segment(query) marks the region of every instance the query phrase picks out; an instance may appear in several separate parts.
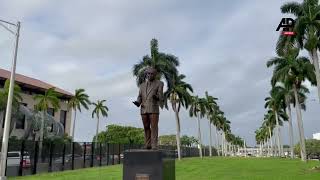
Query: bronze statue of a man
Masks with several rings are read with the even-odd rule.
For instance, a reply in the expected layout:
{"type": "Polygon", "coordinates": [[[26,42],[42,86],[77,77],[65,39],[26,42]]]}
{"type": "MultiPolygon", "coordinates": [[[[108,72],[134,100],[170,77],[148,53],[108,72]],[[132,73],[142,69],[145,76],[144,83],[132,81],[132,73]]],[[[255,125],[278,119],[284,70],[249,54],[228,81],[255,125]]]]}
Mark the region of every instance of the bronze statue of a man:
{"type": "Polygon", "coordinates": [[[139,94],[137,100],[133,102],[137,107],[141,106],[141,115],[144,128],[145,136],[145,149],[157,149],[158,141],[158,131],[159,111],[159,107],[163,100],[163,87],[164,83],[161,81],[156,79],[157,72],[156,69],[150,67],[146,69],[145,73],[146,80],[140,85],[139,90],[139,94]]]}

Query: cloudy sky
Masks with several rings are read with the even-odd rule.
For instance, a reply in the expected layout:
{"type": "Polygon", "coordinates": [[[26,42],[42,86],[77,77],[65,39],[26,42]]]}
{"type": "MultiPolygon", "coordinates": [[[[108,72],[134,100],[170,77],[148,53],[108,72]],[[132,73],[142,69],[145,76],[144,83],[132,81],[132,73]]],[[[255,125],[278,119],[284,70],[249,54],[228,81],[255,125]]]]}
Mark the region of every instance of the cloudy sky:
{"type": "MultiPolygon", "coordinates": [[[[101,121],[100,130],[104,130],[106,125],[112,123],[142,127],[138,109],[130,102],[135,99],[138,91],[132,72],[132,65],[140,61],[142,56],[149,53],[149,43],[152,38],[158,38],[160,51],[177,55],[181,63],[179,71],[187,76],[187,81],[193,85],[196,94],[203,96],[205,90],[219,99],[219,104],[232,124],[232,130],[235,134],[245,138],[249,145],[255,145],[254,132],[261,124],[264,112],[264,99],[270,89],[269,81],[271,74],[271,70],[266,68],[265,64],[268,59],[275,55],[274,50],[278,34],[275,30],[281,18],[286,16],[281,14],[279,8],[286,1],[280,0],[257,1],[241,0],[208,1],[170,0],[153,1],[147,0],[95,0],[85,1],[71,0],[67,1],[59,0],[1,0],[0,5],[0,18],[14,22],[20,19],[22,23],[17,72],[29,76],[40,79],[72,92],[77,88],[85,88],[92,100],[107,99],[107,104],[110,109],[109,117],[101,121]]],[[[307,104],[308,108],[303,114],[305,131],[307,138],[312,137],[312,133],[320,132],[319,104],[313,87],[307,104]]],[[[76,129],[76,140],[90,141],[95,131],[96,120],[91,119],[90,112],[83,112],[77,120],[76,129]]],[[[6,30],[0,27],[0,68],[9,69],[12,56],[13,44],[13,38],[6,30]]],[[[173,111],[162,111],[160,118],[160,134],[175,134],[175,121],[173,111]]],[[[188,117],[188,113],[184,110],[181,114],[182,124],[182,134],[196,135],[196,120],[188,117]]],[[[201,125],[205,144],[208,143],[208,123],[204,118],[201,125]]],[[[283,142],[288,143],[287,124],[282,129],[283,142]]],[[[297,127],[295,122],[294,126],[295,136],[297,140],[297,127]]]]}

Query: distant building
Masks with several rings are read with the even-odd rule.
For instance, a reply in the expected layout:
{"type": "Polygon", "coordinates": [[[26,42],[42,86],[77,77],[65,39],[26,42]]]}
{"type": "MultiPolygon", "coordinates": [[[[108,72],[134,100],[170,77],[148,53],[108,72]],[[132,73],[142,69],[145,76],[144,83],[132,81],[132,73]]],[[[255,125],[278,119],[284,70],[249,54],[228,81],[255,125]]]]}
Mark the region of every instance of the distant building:
{"type": "MultiPolygon", "coordinates": [[[[244,148],[239,148],[236,154],[236,156],[253,156],[257,157],[270,155],[268,154],[268,150],[272,155],[272,151],[271,147],[269,147],[270,149],[267,147],[262,148],[262,152],[262,153],[260,152],[261,150],[259,147],[248,147],[244,148]]],[[[283,148],[284,157],[285,156],[289,156],[290,154],[290,148],[283,148]]],[[[277,150],[276,146],[275,148],[274,146],[273,151],[274,151],[273,154],[276,154],[277,150]]]]}
{"type": "Polygon", "coordinates": [[[320,140],[320,133],[316,133],[314,134],[313,135],[313,139],[320,140]]]}
{"type": "MultiPolygon", "coordinates": [[[[68,101],[73,97],[73,94],[42,81],[29,77],[20,74],[16,74],[15,81],[21,88],[22,92],[21,97],[22,95],[22,104],[30,109],[34,109],[36,103],[33,97],[36,94],[42,94],[50,88],[55,87],[55,91],[61,95],[59,99],[60,99],[60,109],[55,112],[53,108],[49,108],[47,113],[54,117],[54,120],[61,123],[64,127],[64,132],[70,135],[71,129],[71,110],[68,110],[67,105],[68,101]]],[[[21,138],[23,135],[26,128],[26,123],[25,116],[21,123],[16,123],[11,136],[15,136],[21,138]]],[[[0,69],[0,90],[2,89],[6,80],[10,78],[10,72],[4,69],[0,69]]],[[[3,131],[4,119],[5,117],[3,112],[0,112],[0,121],[2,125],[0,128],[1,135],[3,131]]]]}
{"type": "Polygon", "coordinates": [[[254,156],[258,156],[260,151],[260,148],[256,147],[247,147],[245,148],[239,148],[237,154],[239,156],[247,156],[245,155],[254,156]]]}

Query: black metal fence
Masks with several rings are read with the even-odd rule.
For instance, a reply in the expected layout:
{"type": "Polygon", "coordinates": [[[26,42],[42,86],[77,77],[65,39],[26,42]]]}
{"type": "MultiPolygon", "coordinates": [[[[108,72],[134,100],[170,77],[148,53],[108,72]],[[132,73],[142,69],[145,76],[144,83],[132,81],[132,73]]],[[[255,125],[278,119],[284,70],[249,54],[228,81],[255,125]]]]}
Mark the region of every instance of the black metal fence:
{"type": "MultiPolygon", "coordinates": [[[[126,150],[143,148],[143,145],[125,144],[96,143],[90,142],[56,143],[58,142],[48,141],[41,143],[38,141],[18,141],[10,142],[9,140],[9,145],[7,163],[7,167],[6,176],[21,176],[49,172],[71,170],[90,167],[105,166],[119,164],[123,163],[123,152],[126,150]]],[[[195,147],[181,147],[181,157],[192,157],[199,156],[199,150],[195,147]]],[[[173,157],[177,157],[177,152],[175,146],[159,146],[159,149],[163,149],[173,157]]],[[[209,156],[209,148],[203,148],[203,152],[204,156],[209,156]]]]}

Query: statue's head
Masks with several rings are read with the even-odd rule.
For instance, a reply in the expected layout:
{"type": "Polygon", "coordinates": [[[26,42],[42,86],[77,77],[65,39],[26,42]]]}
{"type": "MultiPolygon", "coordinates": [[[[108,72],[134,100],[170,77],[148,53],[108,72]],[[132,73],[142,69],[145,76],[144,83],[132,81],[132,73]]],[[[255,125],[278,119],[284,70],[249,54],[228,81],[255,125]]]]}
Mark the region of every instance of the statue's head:
{"type": "Polygon", "coordinates": [[[156,78],[157,72],[157,70],[156,69],[152,67],[148,67],[145,72],[146,74],[146,79],[150,81],[152,81],[156,78]]]}

